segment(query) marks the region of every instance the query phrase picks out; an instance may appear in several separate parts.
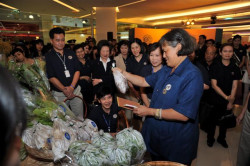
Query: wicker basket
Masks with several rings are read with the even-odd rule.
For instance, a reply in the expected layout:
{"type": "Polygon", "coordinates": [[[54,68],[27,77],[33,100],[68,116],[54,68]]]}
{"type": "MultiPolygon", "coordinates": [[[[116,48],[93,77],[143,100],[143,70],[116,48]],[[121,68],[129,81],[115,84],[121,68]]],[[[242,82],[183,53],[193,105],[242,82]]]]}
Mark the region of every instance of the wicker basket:
{"type": "Polygon", "coordinates": [[[179,163],[168,161],[150,161],[152,162],[148,162],[141,165],[144,166],[187,166],[179,163]]]}
{"type": "Polygon", "coordinates": [[[46,150],[40,149],[40,150],[33,148],[32,148],[27,145],[25,145],[25,148],[30,156],[33,158],[35,158],[35,159],[47,162],[53,162],[54,157],[53,156],[53,152],[50,150],[46,150]]]}

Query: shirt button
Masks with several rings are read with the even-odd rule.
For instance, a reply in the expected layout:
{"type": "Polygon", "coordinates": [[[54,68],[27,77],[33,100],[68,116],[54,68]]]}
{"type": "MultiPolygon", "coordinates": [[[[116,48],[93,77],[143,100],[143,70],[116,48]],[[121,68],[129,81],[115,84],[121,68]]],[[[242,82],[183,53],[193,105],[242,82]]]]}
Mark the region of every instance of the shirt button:
{"type": "Polygon", "coordinates": [[[157,90],[158,92],[158,89],[157,90]]]}

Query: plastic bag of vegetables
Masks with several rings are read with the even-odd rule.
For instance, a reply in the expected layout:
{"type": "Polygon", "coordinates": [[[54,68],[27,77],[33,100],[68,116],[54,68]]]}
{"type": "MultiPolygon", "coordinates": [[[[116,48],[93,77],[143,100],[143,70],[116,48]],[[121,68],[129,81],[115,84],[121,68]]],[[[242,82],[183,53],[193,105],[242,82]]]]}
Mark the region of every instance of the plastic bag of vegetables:
{"type": "Polygon", "coordinates": [[[77,141],[70,145],[69,150],[69,152],[73,154],[73,155],[76,159],[78,164],[81,166],[99,166],[108,165],[112,165],[112,164],[105,152],[103,150],[93,146],[93,145],[83,142],[77,141]]]}
{"type": "Polygon", "coordinates": [[[112,142],[114,143],[109,143],[105,144],[101,147],[100,147],[108,156],[112,163],[112,165],[117,165],[122,166],[120,165],[124,166],[131,165],[131,155],[130,151],[126,150],[124,147],[120,146],[118,146],[116,142],[112,142]]]}
{"type": "Polygon", "coordinates": [[[132,164],[135,164],[140,163],[143,157],[145,152],[146,152],[146,146],[144,142],[143,138],[140,132],[137,131],[132,129],[133,128],[127,128],[117,133],[116,138],[118,147],[121,146],[125,148],[131,152],[132,158],[132,164]]]}
{"type": "Polygon", "coordinates": [[[22,141],[27,145],[33,148],[37,147],[36,146],[35,141],[34,143],[34,138],[33,136],[35,132],[35,128],[36,128],[34,125],[33,127],[25,129],[22,136],[22,141]]]}
{"type": "Polygon", "coordinates": [[[116,71],[113,71],[114,78],[116,86],[121,93],[125,94],[128,89],[128,85],[127,80],[119,71],[115,70],[116,71]]]}
{"type": "Polygon", "coordinates": [[[96,146],[97,147],[101,147],[106,144],[113,143],[115,142],[115,139],[108,133],[104,133],[103,129],[102,131],[101,129],[100,131],[92,136],[91,141],[92,145],[96,146]]]}
{"type": "Polygon", "coordinates": [[[34,141],[37,149],[49,149],[47,150],[51,149],[51,146],[50,141],[49,141],[52,136],[52,131],[53,131],[52,127],[48,126],[38,123],[35,127],[36,127],[35,132],[33,135],[34,141]]]}
{"type": "Polygon", "coordinates": [[[98,132],[98,128],[95,122],[89,119],[85,119],[83,123],[84,127],[84,129],[90,136],[91,137],[98,132]]]}
{"type": "Polygon", "coordinates": [[[51,141],[52,149],[54,156],[54,161],[56,161],[64,157],[65,155],[65,151],[67,151],[71,143],[75,142],[76,140],[76,133],[72,129],[67,126],[67,123],[62,120],[57,118],[57,119],[54,120],[53,129],[53,137],[51,141]]]}

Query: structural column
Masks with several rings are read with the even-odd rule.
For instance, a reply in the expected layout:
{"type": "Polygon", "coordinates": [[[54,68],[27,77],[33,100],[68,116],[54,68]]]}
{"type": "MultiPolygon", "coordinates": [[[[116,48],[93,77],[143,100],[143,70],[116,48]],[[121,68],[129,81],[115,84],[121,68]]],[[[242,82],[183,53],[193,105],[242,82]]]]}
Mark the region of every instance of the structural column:
{"type": "Polygon", "coordinates": [[[50,15],[41,15],[41,27],[43,39],[45,44],[49,43],[50,41],[49,32],[52,27],[53,29],[53,23],[50,15]]]}
{"type": "Polygon", "coordinates": [[[97,7],[96,10],[96,36],[97,42],[104,39],[107,39],[107,34],[108,32],[112,32],[113,34],[113,39],[116,39],[117,37],[117,17],[116,8],[114,7],[97,7]]]}

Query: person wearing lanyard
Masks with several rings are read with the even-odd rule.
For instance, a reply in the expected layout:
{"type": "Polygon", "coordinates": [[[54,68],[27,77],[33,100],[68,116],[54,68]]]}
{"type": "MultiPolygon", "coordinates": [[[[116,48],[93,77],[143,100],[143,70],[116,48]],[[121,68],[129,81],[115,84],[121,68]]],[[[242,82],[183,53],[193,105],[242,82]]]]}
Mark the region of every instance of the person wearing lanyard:
{"type": "Polygon", "coordinates": [[[49,33],[52,46],[53,44],[53,49],[45,55],[46,63],[46,70],[48,78],[51,84],[52,93],[56,100],[60,102],[66,99],[70,99],[65,102],[71,109],[76,116],[81,120],[83,120],[83,104],[81,99],[75,97],[75,95],[82,97],[81,91],[81,87],[78,86],[78,82],[80,74],[80,65],[78,60],[74,52],[68,49],[65,49],[65,33],[63,29],[59,28],[52,28],[49,33]]]}
{"type": "Polygon", "coordinates": [[[101,130],[101,128],[104,132],[115,133],[116,133],[117,129],[117,123],[118,113],[121,109],[117,104],[113,103],[113,101],[112,92],[110,88],[105,86],[102,86],[99,90],[96,95],[99,103],[100,103],[100,105],[94,108],[89,114],[88,118],[94,121],[97,125],[99,130],[101,130]]]}
{"type": "Polygon", "coordinates": [[[173,161],[188,165],[191,165],[192,160],[196,157],[199,137],[198,116],[197,117],[199,103],[203,90],[203,83],[202,76],[198,68],[193,65],[186,56],[194,51],[195,45],[194,40],[185,30],[178,28],[171,30],[162,37],[160,41],[163,51],[163,57],[165,58],[167,66],[162,67],[159,71],[150,75],[145,78],[131,74],[118,68],[112,69],[120,71],[131,83],[143,87],[148,87],[150,86],[154,88],[150,105],[150,107],[140,106],[132,111],[139,116],[146,116],[142,129],[142,133],[148,152],[150,152],[152,160],[159,161],[173,161]]]}

